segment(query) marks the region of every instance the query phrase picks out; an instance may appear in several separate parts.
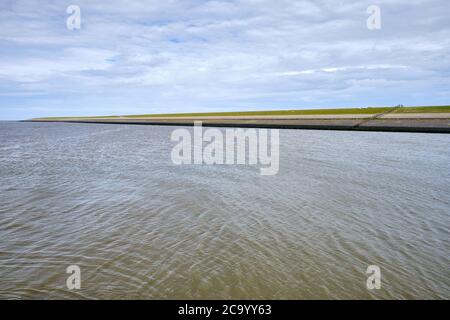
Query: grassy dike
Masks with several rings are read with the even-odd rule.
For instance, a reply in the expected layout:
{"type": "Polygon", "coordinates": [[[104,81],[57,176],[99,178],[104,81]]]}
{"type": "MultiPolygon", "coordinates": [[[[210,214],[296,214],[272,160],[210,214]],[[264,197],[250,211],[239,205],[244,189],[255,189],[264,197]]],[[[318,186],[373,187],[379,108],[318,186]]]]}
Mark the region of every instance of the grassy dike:
{"type": "Polygon", "coordinates": [[[100,116],[78,117],[50,117],[31,119],[34,120],[48,120],[71,119],[75,118],[80,119],[111,118],[149,118],[168,117],[172,118],[183,117],[216,117],[253,116],[285,116],[308,115],[374,115],[392,111],[394,113],[450,113],[450,106],[421,106],[419,107],[379,107],[357,108],[345,108],[323,109],[295,110],[279,110],[257,111],[225,112],[199,113],[180,113],[158,114],[125,115],[117,116],[100,116]]]}
{"type": "Polygon", "coordinates": [[[450,133],[450,106],[427,106],[409,107],[398,106],[391,107],[320,109],[304,110],[283,110],[203,113],[150,114],[113,116],[67,117],[57,117],[37,118],[26,121],[39,122],[64,122],[87,123],[118,124],[161,125],[184,126],[191,126],[196,121],[202,121],[203,126],[228,127],[243,127],[266,128],[295,129],[340,130],[367,131],[414,132],[437,133],[450,133]]]}

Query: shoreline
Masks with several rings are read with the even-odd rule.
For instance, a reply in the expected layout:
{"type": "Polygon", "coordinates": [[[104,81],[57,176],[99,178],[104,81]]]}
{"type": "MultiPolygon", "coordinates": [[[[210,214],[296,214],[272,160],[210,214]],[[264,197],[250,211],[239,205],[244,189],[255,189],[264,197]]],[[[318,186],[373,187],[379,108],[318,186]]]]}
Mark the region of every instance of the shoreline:
{"type": "Polygon", "coordinates": [[[202,121],[202,125],[206,127],[231,127],[254,128],[283,129],[324,130],[359,131],[394,132],[440,133],[450,133],[450,114],[444,116],[440,113],[439,117],[414,117],[410,115],[407,117],[394,117],[387,115],[376,117],[361,117],[361,115],[338,117],[333,118],[332,116],[307,118],[298,116],[277,118],[278,117],[237,117],[233,118],[227,117],[195,117],[165,118],[90,118],[83,119],[79,118],[65,119],[38,119],[24,120],[21,122],[49,122],[72,123],[111,124],[141,125],[184,126],[193,126],[195,121],[202,121]]]}
{"type": "Polygon", "coordinates": [[[338,109],[296,110],[262,111],[238,112],[208,113],[151,114],[145,115],[129,115],[115,116],[35,118],[25,121],[38,122],[91,123],[104,124],[151,125],[174,126],[193,126],[196,121],[201,121],[204,127],[231,127],[285,129],[322,130],[363,131],[394,132],[443,133],[450,133],[450,106],[420,107],[404,107],[400,105],[395,107],[356,108],[338,109]]]}

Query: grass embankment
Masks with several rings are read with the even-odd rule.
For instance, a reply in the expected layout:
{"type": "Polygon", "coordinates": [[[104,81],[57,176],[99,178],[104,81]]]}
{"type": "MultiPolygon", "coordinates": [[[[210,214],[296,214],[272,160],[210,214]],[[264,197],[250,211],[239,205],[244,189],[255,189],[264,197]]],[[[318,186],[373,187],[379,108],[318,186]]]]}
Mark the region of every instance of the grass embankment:
{"type": "Polygon", "coordinates": [[[328,109],[306,110],[284,110],[262,111],[254,111],[232,112],[224,112],[202,113],[189,113],[167,114],[157,114],[137,115],[123,116],[126,117],[141,118],[154,117],[189,117],[212,116],[218,117],[221,116],[265,116],[300,115],[322,115],[345,114],[374,114],[386,112],[391,108],[349,108],[347,109],[328,109]]]}
{"type": "Polygon", "coordinates": [[[232,116],[279,116],[302,115],[329,115],[362,114],[372,115],[389,112],[390,111],[394,113],[450,113],[450,106],[431,106],[429,107],[422,106],[418,107],[384,107],[362,108],[348,108],[326,109],[296,110],[282,110],[260,111],[227,112],[199,113],[154,114],[131,115],[115,116],[102,116],[80,117],[57,117],[37,118],[40,120],[89,119],[102,118],[147,118],[170,117],[209,117],[232,116]]]}
{"type": "Polygon", "coordinates": [[[416,107],[404,107],[400,108],[393,113],[449,113],[450,111],[450,106],[420,106],[416,107]]]}

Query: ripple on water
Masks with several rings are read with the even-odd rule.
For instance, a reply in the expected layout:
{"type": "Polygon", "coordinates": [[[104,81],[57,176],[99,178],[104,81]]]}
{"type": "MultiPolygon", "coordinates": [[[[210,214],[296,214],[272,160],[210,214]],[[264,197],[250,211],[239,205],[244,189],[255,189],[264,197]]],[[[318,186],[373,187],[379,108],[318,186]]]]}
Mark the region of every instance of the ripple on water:
{"type": "Polygon", "coordinates": [[[0,128],[0,278],[0,298],[118,298],[286,299],[317,298],[449,298],[449,177],[450,139],[445,135],[284,130],[280,137],[280,173],[272,177],[260,176],[258,168],[245,166],[176,166],[171,163],[171,127],[27,123],[1,123],[0,128]],[[383,270],[383,289],[377,292],[369,292],[365,287],[366,267],[372,264],[378,264],[383,270]],[[65,289],[66,267],[74,263],[82,268],[82,290],[74,292],[65,289]]]}

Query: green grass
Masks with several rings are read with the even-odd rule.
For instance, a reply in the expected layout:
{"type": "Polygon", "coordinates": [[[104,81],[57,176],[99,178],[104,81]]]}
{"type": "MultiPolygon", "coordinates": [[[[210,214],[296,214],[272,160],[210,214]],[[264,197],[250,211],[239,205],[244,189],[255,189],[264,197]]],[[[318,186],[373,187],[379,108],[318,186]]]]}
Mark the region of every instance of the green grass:
{"type": "Polygon", "coordinates": [[[417,107],[404,107],[399,109],[394,112],[397,113],[449,113],[450,111],[450,106],[429,106],[431,107],[423,106],[419,106],[417,107]]]}
{"type": "Polygon", "coordinates": [[[161,114],[147,114],[135,115],[113,116],[101,116],[79,117],[57,117],[37,118],[41,120],[60,120],[76,118],[78,119],[105,118],[112,118],[112,119],[120,117],[127,118],[146,118],[169,117],[186,117],[223,116],[259,116],[308,115],[334,115],[357,114],[362,114],[373,115],[387,112],[393,110],[394,113],[450,113],[450,106],[434,106],[426,107],[423,106],[419,107],[403,107],[396,109],[392,107],[355,108],[318,109],[302,110],[282,110],[260,111],[225,112],[201,113],[183,113],[161,114]]]}
{"type": "Polygon", "coordinates": [[[188,113],[166,114],[156,114],[136,115],[124,116],[127,117],[139,118],[156,117],[177,117],[200,116],[259,116],[282,115],[318,115],[341,114],[375,114],[388,111],[391,108],[349,108],[345,109],[327,109],[305,110],[283,110],[261,111],[226,112],[202,113],[188,113]]]}

